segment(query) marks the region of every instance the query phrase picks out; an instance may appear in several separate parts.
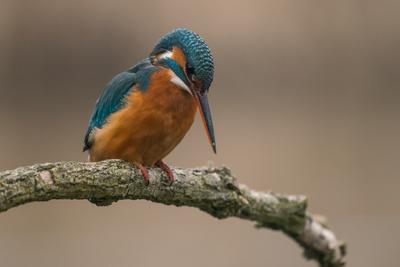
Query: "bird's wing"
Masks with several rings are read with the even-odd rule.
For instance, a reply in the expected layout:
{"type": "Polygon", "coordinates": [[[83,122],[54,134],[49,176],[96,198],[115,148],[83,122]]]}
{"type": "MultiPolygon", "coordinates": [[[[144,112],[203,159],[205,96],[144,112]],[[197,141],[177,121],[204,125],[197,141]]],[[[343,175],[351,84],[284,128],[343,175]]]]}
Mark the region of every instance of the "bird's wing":
{"type": "Polygon", "coordinates": [[[123,108],[126,103],[125,98],[131,91],[135,84],[139,84],[142,89],[146,87],[142,85],[148,80],[150,72],[154,71],[154,67],[147,58],[146,60],[140,62],[131,68],[115,76],[107,85],[99,99],[98,99],[94,110],[91,117],[84,141],[84,151],[90,149],[93,143],[92,133],[97,128],[102,128],[107,121],[110,115],[123,108]]]}

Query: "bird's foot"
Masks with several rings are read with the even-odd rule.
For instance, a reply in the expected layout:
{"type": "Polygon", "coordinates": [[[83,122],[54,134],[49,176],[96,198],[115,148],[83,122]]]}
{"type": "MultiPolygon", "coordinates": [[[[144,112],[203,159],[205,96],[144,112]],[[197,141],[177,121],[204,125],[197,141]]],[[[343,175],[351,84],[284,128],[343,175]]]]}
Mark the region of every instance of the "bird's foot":
{"type": "Polygon", "coordinates": [[[150,180],[149,178],[149,174],[148,169],[144,166],[140,164],[135,164],[136,167],[140,169],[138,170],[140,170],[142,175],[144,178],[146,184],[148,185],[150,180]]]}
{"type": "Polygon", "coordinates": [[[157,161],[155,165],[160,168],[165,172],[171,183],[175,181],[175,178],[173,173],[170,167],[165,163],[161,160],[157,161]]]}

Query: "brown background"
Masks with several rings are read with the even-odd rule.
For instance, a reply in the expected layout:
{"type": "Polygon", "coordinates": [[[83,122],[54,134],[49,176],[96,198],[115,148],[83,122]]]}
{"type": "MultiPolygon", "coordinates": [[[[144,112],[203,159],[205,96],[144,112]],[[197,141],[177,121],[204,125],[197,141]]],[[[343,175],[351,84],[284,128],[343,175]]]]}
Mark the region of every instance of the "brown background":
{"type": "MultiPolygon", "coordinates": [[[[219,153],[215,157],[211,152],[201,125],[198,121],[184,140],[167,159],[170,164],[186,167],[205,165],[209,159],[217,165],[225,164],[231,167],[241,182],[255,189],[308,195],[312,212],[326,215],[335,231],[349,243],[348,266],[398,266],[400,210],[398,194],[400,183],[400,113],[399,66],[400,26],[400,1],[296,1],[49,1],[2,1],[0,11],[0,170],[39,162],[73,160],[85,161],[86,155],[81,152],[82,140],[93,105],[103,87],[112,76],[145,57],[159,37],[176,27],[188,27],[201,34],[211,47],[216,61],[216,73],[210,96],[214,115],[219,153]]],[[[123,201],[106,208],[98,208],[84,201],[52,201],[48,203],[33,203],[0,214],[0,266],[245,266],[317,266],[302,259],[298,246],[280,233],[256,230],[251,223],[233,219],[219,221],[194,209],[169,207],[142,201],[123,201]]]]}

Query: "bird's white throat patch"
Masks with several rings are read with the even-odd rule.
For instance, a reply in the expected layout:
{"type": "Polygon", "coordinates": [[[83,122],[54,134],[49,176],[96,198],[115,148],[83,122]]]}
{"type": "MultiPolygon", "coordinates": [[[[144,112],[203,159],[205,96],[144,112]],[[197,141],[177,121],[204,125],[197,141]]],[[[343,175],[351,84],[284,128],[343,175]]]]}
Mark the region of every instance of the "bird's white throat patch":
{"type": "Polygon", "coordinates": [[[172,71],[171,72],[171,77],[170,81],[175,84],[182,88],[184,90],[190,93],[191,95],[192,93],[189,87],[172,71]]]}

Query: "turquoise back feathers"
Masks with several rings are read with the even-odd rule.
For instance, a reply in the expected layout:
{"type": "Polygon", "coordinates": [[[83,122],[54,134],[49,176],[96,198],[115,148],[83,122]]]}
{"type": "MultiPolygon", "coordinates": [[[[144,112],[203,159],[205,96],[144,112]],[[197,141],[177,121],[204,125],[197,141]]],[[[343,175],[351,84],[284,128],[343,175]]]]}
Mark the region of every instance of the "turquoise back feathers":
{"type": "Polygon", "coordinates": [[[145,91],[149,85],[150,81],[150,76],[158,69],[151,64],[149,58],[141,61],[129,69],[115,76],[107,85],[102,94],[97,101],[94,111],[93,111],[85,137],[84,144],[84,151],[91,147],[93,142],[91,135],[94,129],[98,128],[102,128],[107,121],[110,115],[118,111],[126,105],[125,97],[132,91],[134,85],[137,85],[139,90],[145,91]]]}
{"type": "Polygon", "coordinates": [[[156,45],[153,50],[152,54],[154,54],[161,50],[172,50],[173,45],[183,49],[183,50],[187,58],[186,58],[189,65],[194,70],[197,77],[202,81],[203,85],[203,90],[208,91],[213,79],[214,73],[214,67],[213,58],[211,52],[209,48],[203,39],[196,33],[187,29],[179,28],[163,36],[156,45]]]}

